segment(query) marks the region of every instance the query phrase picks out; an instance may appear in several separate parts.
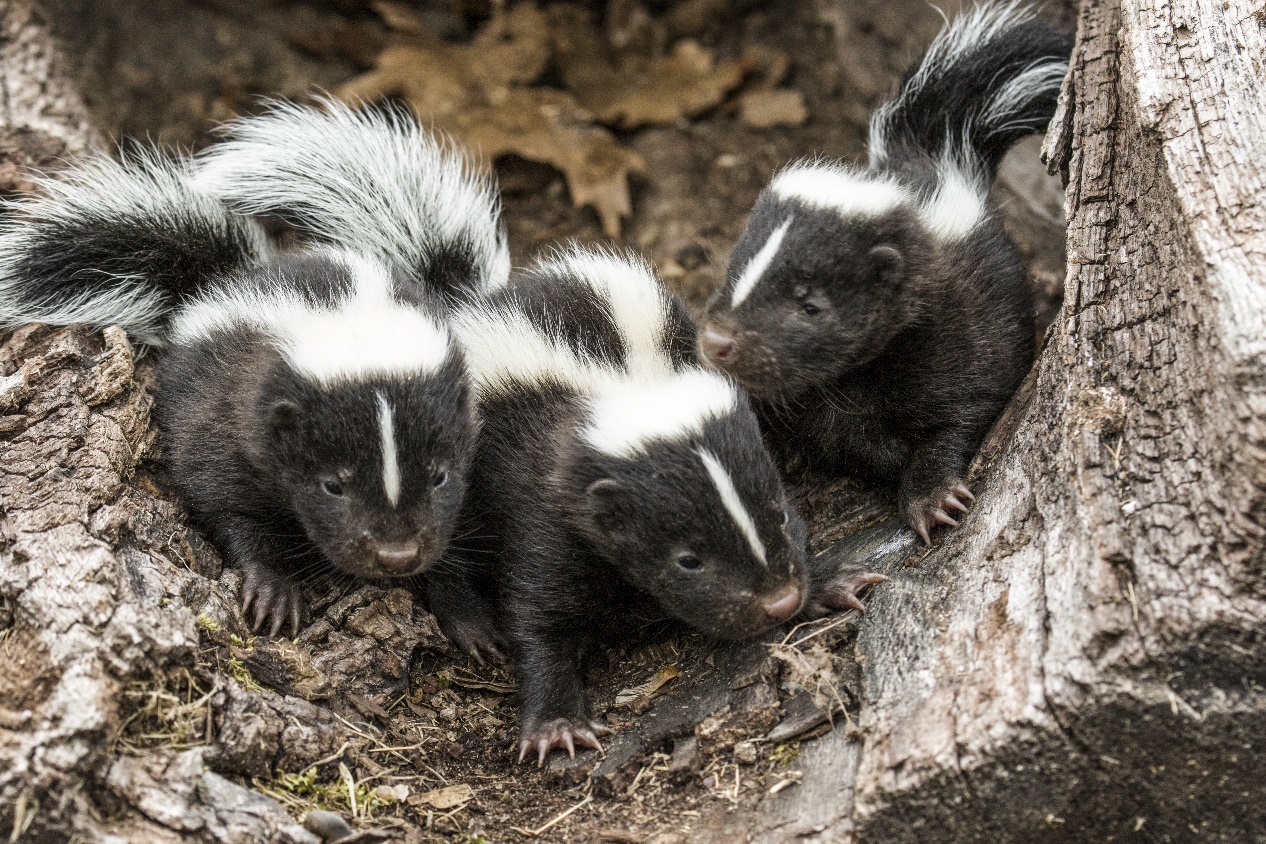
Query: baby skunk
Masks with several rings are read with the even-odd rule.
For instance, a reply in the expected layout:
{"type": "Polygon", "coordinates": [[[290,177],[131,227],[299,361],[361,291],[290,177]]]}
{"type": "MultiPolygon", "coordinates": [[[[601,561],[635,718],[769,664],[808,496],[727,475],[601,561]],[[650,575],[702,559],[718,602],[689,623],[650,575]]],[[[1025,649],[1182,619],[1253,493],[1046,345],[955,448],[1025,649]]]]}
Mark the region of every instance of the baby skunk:
{"type": "Polygon", "coordinates": [[[794,164],[777,175],[762,193],[732,254],[728,281],[708,305],[697,337],[704,357],[750,390],[772,444],[787,462],[824,473],[855,473],[899,485],[899,512],[926,542],[935,524],[956,525],[951,510],[965,511],[972,494],[962,482],[969,460],[1030,366],[1034,350],[1033,302],[1025,274],[987,196],[1002,155],[1023,135],[1041,130],[1051,119],[1071,48],[1070,38],[1039,21],[1028,7],[1010,4],[978,7],[944,29],[903,83],[898,98],[878,109],[871,120],[869,162],[865,170],[825,161],[794,164]]]}
{"type": "Polygon", "coordinates": [[[556,746],[573,753],[576,742],[598,748],[603,726],[590,719],[579,662],[579,645],[598,619],[628,617],[628,606],[647,596],[669,615],[719,639],[740,639],[756,635],[794,616],[806,602],[805,532],[765,448],[749,401],[728,378],[699,367],[694,357],[694,329],[680,302],[663,291],[646,263],[606,252],[573,248],[520,274],[507,289],[457,314],[453,327],[467,355],[483,421],[462,523],[477,538],[444,600],[444,564],[434,572],[432,606],[447,630],[463,626],[493,639],[494,620],[476,615],[468,595],[489,583],[502,608],[519,676],[523,709],[520,760],[534,747],[540,762],[556,746]]]}
{"type": "MultiPolygon", "coordinates": [[[[436,285],[423,273],[448,259],[426,263],[429,248],[444,255],[445,237],[483,249],[499,230],[491,184],[469,175],[465,163],[415,133],[419,149],[400,153],[426,161],[413,186],[420,204],[438,197],[464,199],[467,224],[433,235],[426,245],[399,243],[397,253],[415,256],[409,273],[379,260],[398,231],[379,227],[371,207],[341,236],[348,247],[361,240],[374,248],[322,248],[274,258],[258,225],[229,213],[215,197],[194,185],[190,167],[144,152],[119,162],[102,159],[80,164],[63,182],[47,181],[44,197],[17,203],[0,231],[0,328],[31,322],[120,324],[141,342],[162,347],[157,418],[166,435],[172,479],[228,561],[244,568],[243,611],[254,610],[254,626],[298,627],[302,608],[296,577],[325,561],[350,574],[371,578],[408,576],[429,569],[445,550],[462,498],[477,425],[462,355],[443,324],[440,292],[465,284],[475,289],[505,275],[504,249],[475,253],[466,281],[451,271],[436,285]]],[[[401,127],[380,116],[367,116],[356,125],[380,128],[377,137],[387,139],[401,127]]],[[[352,162],[375,151],[367,142],[329,160],[352,162]]],[[[293,176],[337,185],[338,171],[293,176]]],[[[334,133],[325,142],[335,147],[347,138],[334,133]]]]}
{"type": "Polygon", "coordinates": [[[444,148],[406,111],[390,108],[355,111],[337,100],[325,98],[318,109],[275,102],[266,114],[235,120],[223,129],[228,139],[205,150],[199,162],[196,183],[242,213],[277,217],[323,242],[375,258],[438,291],[451,301],[503,287],[510,274],[510,257],[494,182],[475,173],[460,155],[444,148]]]}

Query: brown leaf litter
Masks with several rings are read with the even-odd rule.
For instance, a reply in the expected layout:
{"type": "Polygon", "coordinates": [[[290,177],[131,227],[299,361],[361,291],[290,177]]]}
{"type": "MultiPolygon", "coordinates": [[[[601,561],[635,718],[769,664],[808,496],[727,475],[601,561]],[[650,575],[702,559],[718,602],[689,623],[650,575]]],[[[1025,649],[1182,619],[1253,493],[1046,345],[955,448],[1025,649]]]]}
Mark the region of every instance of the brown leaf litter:
{"type": "MultiPolygon", "coordinates": [[[[692,118],[724,102],[741,84],[754,63],[747,59],[717,62],[712,53],[690,38],[680,38],[659,56],[628,47],[618,48],[593,23],[591,11],[581,5],[553,4],[546,12],[529,3],[520,3],[486,23],[468,44],[449,43],[431,32],[405,3],[381,0],[374,6],[392,32],[373,69],[345,83],[335,93],[344,99],[370,101],[388,97],[404,99],[424,120],[490,161],[508,153],[553,166],[564,174],[574,206],[593,206],[607,236],[618,237],[622,219],[632,214],[629,177],[645,168],[642,157],[622,145],[603,124],[624,130],[692,118]],[[556,69],[566,90],[535,85],[550,66],[556,69]]],[[[803,104],[774,92],[752,92],[761,95],[744,109],[745,118],[766,124],[802,122],[803,104]]]]}

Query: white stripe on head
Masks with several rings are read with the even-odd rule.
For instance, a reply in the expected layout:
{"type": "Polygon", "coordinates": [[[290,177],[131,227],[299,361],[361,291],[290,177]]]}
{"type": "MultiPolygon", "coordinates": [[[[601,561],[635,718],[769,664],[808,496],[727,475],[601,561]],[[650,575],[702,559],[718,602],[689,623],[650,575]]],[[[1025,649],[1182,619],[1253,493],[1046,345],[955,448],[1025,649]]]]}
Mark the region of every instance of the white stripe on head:
{"type": "Polygon", "coordinates": [[[764,566],[768,566],[765,547],[759,536],[754,522],[744,505],[738,492],[729,474],[713,453],[704,448],[697,448],[696,452],[703,463],[725,507],[757,559],[764,566]]]}
{"type": "Polygon", "coordinates": [[[345,266],[352,280],[348,293],[334,302],[321,302],[291,281],[279,278],[225,286],[201,295],[180,311],[173,323],[172,336],[175,342],[200,342],[241,328],[267,334],[296,372],[324,386],[341,381],[381,377],[408,377],[433,373],[442,365],[451,350],[448,332],[427,313],[393,299],[390,272],[379,263],[332,250],[324,254],[345,266]]]}
{"type": "Polygon", "coordinates": [[[393,508],[397,506],[401,491],[401,474],[394,431],[393,410],[382,392],[376,391],[381,442],[381,454],[383,463],[382,480],[387,499],[393,508]]]}
{"type": "Polygon", "coordinates": [[[937,187],[932,196],[920,203],[919,216],[932,234],[943,241],[953,242],[966,238],[987,215],[988,181],[982,168],[971,159],[950,154],[942,157],[937,164],[937,187]]]}
{"type": "Polygon", "coordinates": [[[615,384],[591,401],[589,420],[581,432],[582,439],[602,454],[628,459],[645,452],[649,444],[656,441],[682,441],[701,434],[705,422],[733,413],[739,403],[736,389],[724,376],[700,369],[690,369],[654,382],[630,382],[615,384]]]}
{"type": "Polygon", "coordinates": [[[772,232],[763,246],[746,264],[735,285],[731,298],[731,308],[737,308],[749,294],[768,269],[778,251],[794,217],[790,215],[781,225],[772,232]]]}
{"type": "Polygon", "coordinates": [[[814,208],[831,211],[845,217],[871,217],[883,215],[909,201],[911,197],[908,191],[899,184],[887,177],[861,172],[839,164],[822,162],[794,165],[778,174],[770,185],[770,189],[778,199],[796,201],[814,208]]]}

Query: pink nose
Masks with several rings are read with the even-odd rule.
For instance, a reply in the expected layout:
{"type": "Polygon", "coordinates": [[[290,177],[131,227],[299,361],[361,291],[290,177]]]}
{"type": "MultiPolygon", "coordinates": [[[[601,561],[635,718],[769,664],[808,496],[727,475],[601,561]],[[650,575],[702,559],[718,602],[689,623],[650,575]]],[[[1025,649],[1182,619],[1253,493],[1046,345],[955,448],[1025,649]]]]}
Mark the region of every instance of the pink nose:
{"type": "Polygon", "coordinates": [[[783,594],[776,596],[762,605],[764,612],[769,619],[776,622],[782,622],[794,615],[800,608],[802,596],[799,589],[793,588],[783,594]]]}
{"type": "Polygon", "coordinates": [[[420,548],[419,544],[413,541],[398,543],[386,543],[380,544],[374,549],[379,563],[386,571],[395,574],[402,574],[410,572],[416,565],[420,548]]]}
{"type": "Polygon", "coordinates": [[[705,329],[700,338],[701,348],[706,356],[719,363],[732,361],[738,353],[738,343],[734,338],[711,329],[705,329]]]}

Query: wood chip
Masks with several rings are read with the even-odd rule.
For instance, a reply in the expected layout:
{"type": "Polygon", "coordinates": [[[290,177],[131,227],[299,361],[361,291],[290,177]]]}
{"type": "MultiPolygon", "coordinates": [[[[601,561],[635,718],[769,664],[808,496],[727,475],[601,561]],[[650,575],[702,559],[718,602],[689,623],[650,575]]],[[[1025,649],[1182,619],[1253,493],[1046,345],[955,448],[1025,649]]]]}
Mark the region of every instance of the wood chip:
{"type": "Polygon", "coordinates": [[[413,806],[426,805],[438,810],[446,810],[461,806],[473,800],[474,794],[471,786],[463,783],[449,786],[409,797],[407,802],[413,806]]]}
{"type": "Polygon", "coordinates": [[[667,683],[678,676],[681,672],[675,664],[670,664],[661,668],[647,681],[637,686],[622,690],[615,697],[615,706],[630,706],[640,701],[648,699],[667,683]]]}

